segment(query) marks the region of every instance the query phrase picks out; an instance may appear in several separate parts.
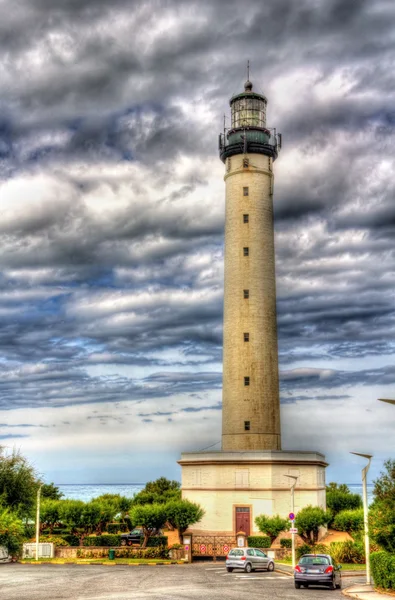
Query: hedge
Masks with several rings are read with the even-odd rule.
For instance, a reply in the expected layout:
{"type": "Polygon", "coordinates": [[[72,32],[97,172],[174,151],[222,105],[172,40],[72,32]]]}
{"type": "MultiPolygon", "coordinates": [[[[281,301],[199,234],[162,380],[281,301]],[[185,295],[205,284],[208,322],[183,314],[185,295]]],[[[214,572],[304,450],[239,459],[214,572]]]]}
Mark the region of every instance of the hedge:
{"type": "Polygon", "coordinates": [[[384,551],[371,553],[370,561],[373,579],[375,584],[377,587],[389,590],[395,590],[395,555],[384,551]]]}
{"type": "Polygon", "coordinates": [[[73,534],[64,534],[60,537],[68,543],[69,546],[74,546],[72,547],[79,546],[79,537],[73,534]]]}
{"type": "Polygon", "coordinates": [[[85,537],[83,541],[83,546],[106,546],[110,547],[114,546],[116,547],[121,545],[121,536],[112,534],[106,534],[98,536],[93,536],[85,537]]]}
{"type": "MultiPolygon", "coordinates": [[[[115,558],[157,558],[164,559],[169,558],[169,550],[163,547],[145,548],[147,549],[126,547],[124,548],[115,548],[115,558]]],[[[108,548],[103,547],[102,550],[96,551],[98,550],[92,551],[81,548],[77,550],[77,558],[108,558],[108,548]]]]}
{"type": "Polygon", "coordinates": [[[166,536],[153,536],[155,537],[150,537],[148,540],[147,547],[154,547],[167,546],[168,544],[168,537],[166,536]]]}
{"type": "MultiPolygon", "coordinates": [[[[89,536],[84,538],[83,542],[83,546],[91,546],[116,547],[121,546],[121,535],[109,534],[105,534],[98,536],[89,536]]],[[[167,547],[168,541],[167,536],[156,536],[148,538],[147,548],[160,547],[167,547]]],[[[64,540],[67,536],[63,536],[64,540]]]]}
{"type": "Polygon", "coordinates": [[[292,539],[284,538],[280,540],[280,546],[283,548],[291,548],[292,546],[292,539]]]}
{"type": "Polygon", "coordinates": [[[262,548],[266,549],[271,547],[271,541],[270,537],[266,536],[248,536],[247,538],[247,542],[249,547],[258,548],[262,548]]]}

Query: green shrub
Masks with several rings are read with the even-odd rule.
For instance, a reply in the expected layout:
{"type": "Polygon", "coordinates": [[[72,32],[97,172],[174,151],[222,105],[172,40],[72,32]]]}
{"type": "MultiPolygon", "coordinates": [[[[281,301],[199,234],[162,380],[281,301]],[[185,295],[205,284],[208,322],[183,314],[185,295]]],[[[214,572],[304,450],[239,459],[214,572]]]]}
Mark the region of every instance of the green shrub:
{"type": "Polygon", "coordinates": [[[74,547],[79,546],[79,540],[78,536],[71,534],[63,534],[62,537],[63,540],[67,542],[68,545],[74,547]]]}
{"type": "Polygon", "coordinates": [[[395,590],[395,555],[384,551],[371,553],[370,560],[373,578],[375,585],[381,588],[389,590],[395,590]]]}
{"type": "Polygon", "coordinates": [[[353,532],[361,531],[364,527],[364,514],[363,509],[357,509],[353,510],[344,510],[338,513],[335,517],[332,525],[333,529],[340,531],[353,532]]]}
{"type": "Polygon", "coordinates": [[[299,559],[302,555],[307,554],[312,554],[316,553],[318,554],[322,553],[323,554],[327,554],[328,552],[328,547],[323,544],[322,544],[309,545],[305,543],[300,546],[296,548],[296,558],[299,559]]]}
{"type": "Polygon", "coordinates": [[[148,548],[155,547],[167,547],[168,543],[168,537],[166,536],[153,536],[148,539],[147,546],[148,548]]]}
{"type": "Polygon", "coordinates": [[[108,523],[106,527],[106,531],[110,534],[116,534],[120,532],[127,532],[129,531],[128,524],[126,523],[108,523]]]}
{"type": "Polygon", "coordinates": [[[270,548],[271,544],[271,542],[270,537],[266,536],[248,536],[247,538],[247,542],[249,547],[260,548],[270,548]]]}
{"type": "Polygon", "coordinates": [[[41,543],[52,543],[56,546],[69,546],[69,544],[66,540],[59,536],[51,535],[47,535],[43,536],[44,535],[40,536],[39,541],[41,543]]]}
{"type": "Polygon", "coordinates": [[[99,536],[89,536],[84,538],[83,542],[83,546],[94,546],[115,547],[120,546],[121,536],[112,534],[112,535],[108,534],[104,534],[99,536]]]}
{"type": "Polygon", "coordinates": [[[342,563],[357,564],[365,564],[365,555],[363,543],[351,541],[339,542],[332,542],[329,547],[329,554],[334,558],[336,562],[342,563]]]}
{"type": "Polygon", "coordinates": [[[292,546],[292,539],[285,538],[280,540],[280,546],[283,548],[291,548],[292,546]]]}

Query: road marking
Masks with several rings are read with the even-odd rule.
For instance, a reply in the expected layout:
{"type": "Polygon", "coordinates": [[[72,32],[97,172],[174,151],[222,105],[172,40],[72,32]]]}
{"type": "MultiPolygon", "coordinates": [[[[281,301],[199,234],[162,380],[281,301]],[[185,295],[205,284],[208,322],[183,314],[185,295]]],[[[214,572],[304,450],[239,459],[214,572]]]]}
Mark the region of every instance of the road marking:
{"type": "MultiPolygon", "coordinates": [[[[258,579],[267,580],[268,578],[267,576],[257,575],[249,575],[245,574],[247,575],[235,575],[236,579],[246,579],[244,578],[253,579],[258,579]]],[[[273,576],[269,578],[272,579],[290,579],[286,576],[273,576]]]]}

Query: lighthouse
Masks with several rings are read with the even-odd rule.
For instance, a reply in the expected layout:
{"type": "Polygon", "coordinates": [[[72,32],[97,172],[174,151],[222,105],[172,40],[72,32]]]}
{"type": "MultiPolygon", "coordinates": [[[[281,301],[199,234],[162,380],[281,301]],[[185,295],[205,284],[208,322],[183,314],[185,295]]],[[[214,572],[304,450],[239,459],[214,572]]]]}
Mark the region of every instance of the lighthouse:
{"type": "Polygon", "coordinates": [[[253,91],[253,85],[248,79],[244,86],[244,91],[231,98],[231,128],[220,135],[219,144],[220,157],[225,164],[225,191],[226,199],[225,232],[223,374],[222,445],[223,451],[234,451],[281,450],[276,303],[275,264],[273,218],[273,190],[274,184],[273,163],[277,157],[281,137],[266,126],[267,97],[253,91]]]}
{"type": "MultiPolygon", "coordinates": [[[[225,226],[222,443],[221,449],[182,453],[178,462],[182,469],[182,497],[200,504],[205,512],[204,517],[186,532],[185,545],[196,556],[204,554],[223,555],[227,548],[248,542],[248,536],[258,534],[255,520],[260,514],[286,516],[308,505],[325,507],[325,457],[321,452],[283,449],[281,439],[276,303],[275,257],[273,219],[274,165],[281,146],[281,135],[266,125],[267,98],[254,90],[248,76],[244,90],[230,99],[231,116],[230,125],[219,137],[219,155],[225,166],[225,226]],[[293,491],[291,500],[290,481],[293,491]]],[[[292,445],[292,430],[288,435],[287,443],[292,445]]]]}

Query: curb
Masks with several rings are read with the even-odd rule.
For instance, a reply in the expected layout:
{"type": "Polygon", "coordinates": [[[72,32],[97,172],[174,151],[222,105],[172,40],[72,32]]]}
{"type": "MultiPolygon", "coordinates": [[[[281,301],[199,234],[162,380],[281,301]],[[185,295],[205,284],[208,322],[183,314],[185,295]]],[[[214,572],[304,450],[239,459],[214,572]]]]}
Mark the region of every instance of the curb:
{"type": "Polygon", "coordinates": [[[293,577],[293,571],[292,573],[288,571],[280,569],[276,567],[275,568],[275,572],[276,572],[287,575],[290,577],[293,577]]]}
{"type": "Polygon", "coordinates": [[[147,563],[123,563],[114,561],[98,562],[74,562],[64,561],[55,563],[51,561],[31,561],[27,562],[21,562],[17,564],[24,565],[51,565],[55,566],[72,565],[84,566],[88,565],[93,566],[97,565],[98,566],[132,566],[130,567],[139,566],[167,566],[189,564],[182,561],[163,562],[147,563]]]}

